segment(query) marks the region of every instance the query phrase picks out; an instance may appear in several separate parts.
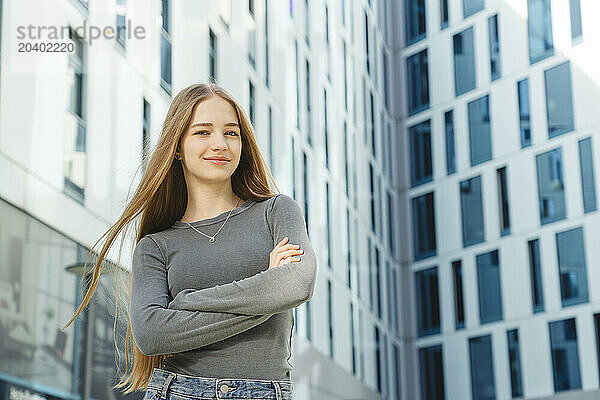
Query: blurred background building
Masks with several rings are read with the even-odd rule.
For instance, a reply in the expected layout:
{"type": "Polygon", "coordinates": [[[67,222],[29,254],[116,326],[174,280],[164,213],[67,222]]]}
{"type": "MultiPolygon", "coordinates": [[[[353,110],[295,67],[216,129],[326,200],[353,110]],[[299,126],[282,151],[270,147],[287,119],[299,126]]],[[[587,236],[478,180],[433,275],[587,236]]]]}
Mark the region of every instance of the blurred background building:
{"type": "MultiPolygon", "coordinates": [[[[192,0],[2,0],[0,11],[0,398],[109,399],[125,397],[110,389],[116,374],[113,341],[114,305],[97,299],[66,331],[59,330],[72,316],[87,286],[78,271],[92,245],[116,221],[143,172],[143,157],[153,150],[172,96],[190,84],[212,80],[228,89],[243,105],[253,121],[259,145],[282,192],[291,195],[301,205],[320,266],[314,297],[294,311],[292,371],[296,399],[588,399],[600,397],[600,318],[598,254],[593,245],[599,231],[596,195],[600,121],[596,108],[600,82],[600,29],[593,19],[600,15],[600,3],[590,0],[192,0]],[[108,37],[93,38],[91,26],[102,28],[108,37]],[[65,38],[50,37],[51,27],[67,32],[65,38]]],[[[109,298],[115,284],[105,275],[96,297],[109,298]]],[[[129,270],[133,237],[121,256],[121,268],[129,270]]]]}

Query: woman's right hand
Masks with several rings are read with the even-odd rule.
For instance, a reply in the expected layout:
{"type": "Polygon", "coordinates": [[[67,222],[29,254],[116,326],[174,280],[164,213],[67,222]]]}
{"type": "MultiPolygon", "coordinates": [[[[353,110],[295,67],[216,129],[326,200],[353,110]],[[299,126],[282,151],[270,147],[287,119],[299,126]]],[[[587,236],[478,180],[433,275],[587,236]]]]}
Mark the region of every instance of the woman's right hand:
{"type": "Polygon", "coordinates": [[[304,253],[303,250],[299,250],[300,246],[287,243],[290,238],[286,237],[275,246],[273,250],[270,254],[270,262],[269,269],[290,263],[291,262],[300,262],[300,257],[294,257],[294,255],[299,255],[304,253]]]}

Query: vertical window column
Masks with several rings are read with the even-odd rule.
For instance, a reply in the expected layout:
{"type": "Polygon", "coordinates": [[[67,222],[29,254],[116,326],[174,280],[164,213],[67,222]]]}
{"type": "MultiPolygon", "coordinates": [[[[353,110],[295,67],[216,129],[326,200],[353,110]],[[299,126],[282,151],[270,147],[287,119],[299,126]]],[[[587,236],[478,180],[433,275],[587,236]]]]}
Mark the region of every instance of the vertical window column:
{"type": "Polygon", "coordinates": [[[491,124],[489,100],[489,94],[468,102],[469,137],[470,151],[470,157],[471,167],[492,159],[491,136],[491,124]]]}
{"type": "Polygon", "coordinates": [[[490,57],[491,79],[493,81],[501,77],[501,69],[500,46],[499,42],[498,21],[498,14],[488,18],[489,47],[490,57]]]}
{"type": "Polygon", "coordinates": [[[556,233],[556,241],[562,305],[564,307],[588,302],[588,290],[584,240],[582,227],[572,229],[556,233]]]}
{"type": "Polygon", "coordinates": [[[506,173],[506,166],[496,170],[497,178],[498,196],[499,208],[500,234],[502,237],[510,233],[510,221],[509,210],[508,187],[506,173]]]}
{"type": "Polygon", "coordinates": [[[455,147],[453,114],[453,110],[450,110],[444,113],[445,142],[446,146],[446,165],[447,175],[455,174],[456,170],[456,162],[455,147]]]}
{"type": "Polygon", "coordinates": [[[507,331],[507,338],[510,379],[511,383],[511,394],[513,398],[523,397],[522,382],[522,375],[521,368],[520,353],[518,329],[512,329],[507,331]]]}
{"type": "Polygon", "coordinates": [[[456,330],[463,329],[465,325],[464,299],[463,295],[462,270],[462,264],[461,260],[457,260],[452,262],[453,285],[454,291],[455,324],[456,330]]]}

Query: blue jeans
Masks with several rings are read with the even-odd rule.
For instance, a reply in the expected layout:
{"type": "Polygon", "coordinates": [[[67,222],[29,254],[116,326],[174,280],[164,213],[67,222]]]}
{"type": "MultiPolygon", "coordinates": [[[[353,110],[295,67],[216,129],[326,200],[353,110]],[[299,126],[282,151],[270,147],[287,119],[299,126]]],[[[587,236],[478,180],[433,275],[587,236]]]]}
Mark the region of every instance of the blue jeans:
{"type": "Polygon", "coordinates": [[[154,368],[143,400],[155,400],[188,399],[193,400],[238,399],[259,399],[292,400],[293,385],[291,381],[285,380],[272,380],[221,378],[207,378],[180,374],[158,368],[154,368]]]}

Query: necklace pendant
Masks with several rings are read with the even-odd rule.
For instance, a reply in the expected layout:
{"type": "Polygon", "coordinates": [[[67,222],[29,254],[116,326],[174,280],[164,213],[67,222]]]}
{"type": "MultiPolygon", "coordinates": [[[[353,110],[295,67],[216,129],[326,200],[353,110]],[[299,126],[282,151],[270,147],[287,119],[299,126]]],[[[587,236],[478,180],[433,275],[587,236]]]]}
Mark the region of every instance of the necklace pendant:
{"type": "Polygon", "coordinates": [[[209,240],[210,244],[211,243],[215,242],[215,238],[213,237],[212,236],[209,240]]]}

